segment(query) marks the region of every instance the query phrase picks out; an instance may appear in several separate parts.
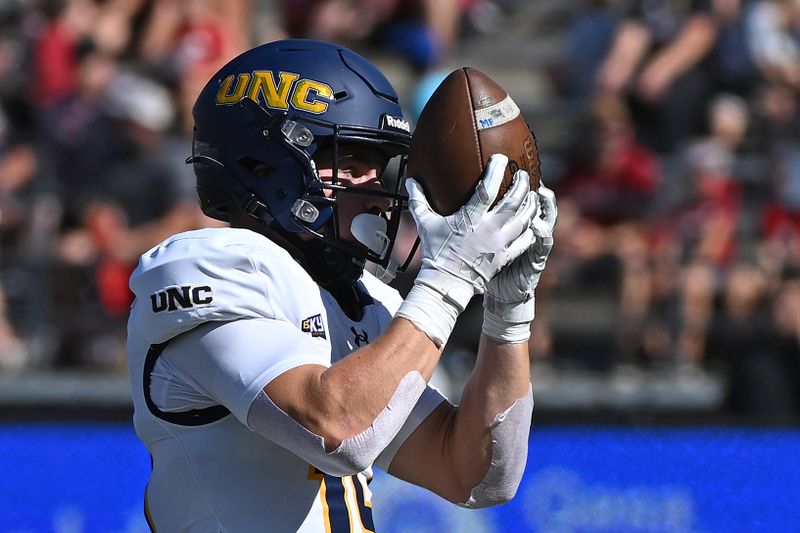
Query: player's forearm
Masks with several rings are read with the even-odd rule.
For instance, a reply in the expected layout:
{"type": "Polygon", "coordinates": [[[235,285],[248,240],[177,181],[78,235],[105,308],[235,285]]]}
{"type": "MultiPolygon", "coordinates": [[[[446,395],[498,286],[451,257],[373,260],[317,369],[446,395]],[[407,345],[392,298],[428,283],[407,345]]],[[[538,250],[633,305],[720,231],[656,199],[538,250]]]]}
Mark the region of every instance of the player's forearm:
{"type": "MultiPolygon", "coordinates": [[[[452,418],[452,428],[446,444],[448,451],[446,455],[452,463],[450,469],[458,480],[451,488],[454,492],[448,499],[462,504],[469,501],[475,489],[482,485],[493,484],[497,490],[504,493],[503,500],[513,495],[525,465],[505,465],[502,473],[494,472],[490,480],[486,478],[494,458],[496,463],[499,450],[495,449],[495,445],[527,448],[527,439],[530,427],[530,410],[525,406],[530,390],[530,367],[527,343],[500,343],[482,335],[476,366],[462,393],[461,401],[452,418]],[[516,424],[512,443],[506,438],[499,440],[493,431],[497,426],[498,418],[504,419],[503,424],[516,424]],[[515,415],[506,420],[506,416],[513,405],[515,415]]],[[[477,506],[491,505],[502,501],[490,501],[477,506]]],[[[508,434],[509,425],[502,428],[508,434]]]]}
{"type": "MultiPolygon", "coordinates": [[[[327,447],[335,447],[343,440],[359,434],[371,426],[380,413],[390,404],[403,379],[410,375],[416,375],[425,382],[429,380],[439,358],[440,351],[430,339],[405,319],[399,318],[392,322],[386,332],[369,345],[361,348],[323,371],[309,377],[305,401],[289,413],[307,428],[325,439],[327,447]]],[[[414,399],[408,398],[409,408],[413,407],[414,399]]]]}
{"type": "Polygon", "coordinates": [[[451,470],[459,476],[457,502],[468,507],[483,507],[508,501],[515,494],[524,470],[533,404],[528,343],[535,314],[535,290],[553,244],[553,230],[557,216],[554,192],[540,184],[536,197],[536,214],[531,220],[531,228],[536,241],[488,282],[485,293],[482,333],[476,366],[462,393],[461,402],[452,419],[452,430],[445,433],[446,455],[452,463],[451,470]]]}
{"type": "Polygon", "coordinates": [[[480,424],[491,421],[500,409],[505,409],[517,399],[527,393],[531,381],[529,347],[528,342],[510,343],[500,342],[483,334],[481,338],[475,367],[462,393],[460,407],[468,407],[470,415],[479,415],[480,424]]]}
{"type": "Polygon", "coordinates": [[[424,391],[440,351],[430,339],[406,320],[395,320],[384,333],[373,342],[327,368],[319,365],[304,365],[285,372],[266,385],[263,392],[254,401],[248,414],[248,424],[257,432],[292,451],[318,468],[333,475],[346,476],[362,471],[370,466],[400,430],[424,391]]]}

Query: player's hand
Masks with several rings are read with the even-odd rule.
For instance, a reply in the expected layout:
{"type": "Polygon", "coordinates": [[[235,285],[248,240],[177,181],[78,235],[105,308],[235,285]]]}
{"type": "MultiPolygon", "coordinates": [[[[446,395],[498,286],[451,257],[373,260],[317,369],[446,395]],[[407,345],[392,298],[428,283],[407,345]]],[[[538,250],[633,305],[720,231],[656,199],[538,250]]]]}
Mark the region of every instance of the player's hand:
{"type": "Polygon", "coordinates": [[[553,245],[553,231],[557,216],[557,209],[554,192],[540,183],[537,198],[537,211],[533,220],[534,243],[521,255],[513,261],[488,283],[484,297],[484,312],[483,331],[488,337],[507,342],[524,342],[530,337],[530,325],[535,315],[535,304],[534,293],[553,245]]]}
{"type": "Polygon", "coordinates": [[[474,194],[462,208],[452,215],[442,216],[432,210],[419,184],[410,177],[407,181],[409,208],[416,223],[421,243],[422,265],[412,290],[398,314],[407,318],[429,334],[437,344],[442,345],[451,332],[455,319],[466,307],[472,297],[483,292],[488,282],[502,268],[533,244],[534,234],[530,224],[536,209],[536,194],[530,191],[528,174],[518,171],[509,190],[495,207],[490,209],[498,193],[508,159],[501,155],[493,155],[488,164],[474,194]]]}
{"type": "Polygon", "coordinates": [[[536,209],[535,194],[530,194],[527,174],[518,174],[508,192],[493,209],[489,209],[497,196],[507,161],[505,156],[493,155],[473,196],[458,212],[448,216],[441,216],[431,209],[419,184],[412,178],[408,179],[409,207],[416,223],[421,242],[422,266],[417,281],[429,286],[457,304],[463,310],[473,295],[483,293],[486,284],[496,273],[524,250],[533,242],[533,234],[529,226],[536,209]]]}

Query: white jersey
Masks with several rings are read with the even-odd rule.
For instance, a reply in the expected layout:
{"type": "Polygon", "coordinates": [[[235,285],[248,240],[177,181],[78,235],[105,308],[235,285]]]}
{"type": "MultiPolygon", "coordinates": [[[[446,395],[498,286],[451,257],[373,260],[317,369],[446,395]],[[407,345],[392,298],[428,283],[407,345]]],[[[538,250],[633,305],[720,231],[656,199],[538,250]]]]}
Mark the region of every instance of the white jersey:
{"type": "MultiPolygon", "coordinates": [[[[218,228],[192,231],[176,235],[144,254],[129,283],[136,296],[129,319],[127,345],[136,432],[152,455],[152,470],[146,493],[146,511],[152,528],[160,532],[304,532],[323,533],[373,531],[369,484],[371,469],[354,476],[339,478],[320,472],[291,452],[247,428],[247,414],[254,399],[271,379],[292,368],[307,364],[329,365],[382,334],[402,300],[397,292],[366,272],[359,282],[365,306],[361,321],[349,320],[329,293],[321,289],[287,252],[262,235],[244,229],[218,228]]],[[[389,449],[392,453],[444,398],[429,386],[389,449]]]]}

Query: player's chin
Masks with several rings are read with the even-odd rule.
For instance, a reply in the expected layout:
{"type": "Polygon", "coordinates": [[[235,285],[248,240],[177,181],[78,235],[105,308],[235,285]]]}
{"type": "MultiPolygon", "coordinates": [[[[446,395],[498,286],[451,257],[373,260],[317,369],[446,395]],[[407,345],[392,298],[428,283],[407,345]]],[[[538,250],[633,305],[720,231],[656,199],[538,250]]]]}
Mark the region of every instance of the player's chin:
{"type": "Polygon", "coordinates": [[[354,237],[349,228],[347,229],[341,227],[338,235],[334,235],[334,232],[329,228],[321,232],[324,237],[330,242],[335,242],[340,244],[344,248],[358,252],[364,252],[368,251],[368,248],[354,237]]]}
{"type": "Polygon", "coordinates": [[[366,253],[370,251],[369,248],[362,243],[357,240],[353,235],[348,232],[347,231],[347,235],[341,236],[340,241],[347,245],[355,251],[357,252],[366,253]]]}

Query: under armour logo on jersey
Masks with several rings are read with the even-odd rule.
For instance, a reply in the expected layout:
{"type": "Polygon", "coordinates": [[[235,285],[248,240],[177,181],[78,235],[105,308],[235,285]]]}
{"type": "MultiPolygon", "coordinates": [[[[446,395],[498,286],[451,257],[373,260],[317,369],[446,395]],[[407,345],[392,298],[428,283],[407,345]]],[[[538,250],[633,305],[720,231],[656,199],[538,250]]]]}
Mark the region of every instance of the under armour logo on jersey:
{"type": "Polygon", "coordinates": [[[175,311],[181,309],[187,309],[210,305],[213,300],[213,292],[211,286],[197,286],[185,285],[183,286],[175,286],[166,288],[150,295],[152,311],[155,313],[166,311],[175,311]]]}
{"type": "Polygon", "coordinates": [[[354,341],[356,346],[360,347],[363,345],[369,344],[369,340],[368,335],[366,331],[362,329],[360,334],[353,325],[350,329],[354,336],[354,341]]]}
{"type": "Polygon", "coordinates": [[[326,334],[323,320],[321,314],[317,314],[303,320],[301,324],[301,331],[305,333],[310,333],[312,337],[319,337],[326,338],[326,334]]]}

